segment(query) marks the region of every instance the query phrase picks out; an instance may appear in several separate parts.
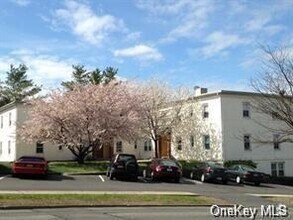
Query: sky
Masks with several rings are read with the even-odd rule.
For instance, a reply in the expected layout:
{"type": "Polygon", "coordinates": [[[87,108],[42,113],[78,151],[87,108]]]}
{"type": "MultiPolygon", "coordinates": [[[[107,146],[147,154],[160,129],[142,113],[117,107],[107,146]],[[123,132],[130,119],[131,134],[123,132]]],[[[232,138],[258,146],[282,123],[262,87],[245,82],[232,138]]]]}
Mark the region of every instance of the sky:
{"type": "Polygon", "coordinates": [[[0,0],[0,79],[4,79],[11,63],[18,66],[21,62],[29,67],[28,76],[45,89],[53,89],[59,86],[62,81],[71,79],[72,65],[82,64],[89,70],[110,66],[120,69],[118,74],[121,79],[143,81],[153,79],[164,81],[174,86],[185,86],[191,88],[195,86],[207,87],[210,91],[219,90],[251,90],[250,82],[260,71],[260,64],[263,57],[260,45],[276,46],[293,44],[293,0],[256,0],[252,1],[232,0],[81,0],[0,0]]]}

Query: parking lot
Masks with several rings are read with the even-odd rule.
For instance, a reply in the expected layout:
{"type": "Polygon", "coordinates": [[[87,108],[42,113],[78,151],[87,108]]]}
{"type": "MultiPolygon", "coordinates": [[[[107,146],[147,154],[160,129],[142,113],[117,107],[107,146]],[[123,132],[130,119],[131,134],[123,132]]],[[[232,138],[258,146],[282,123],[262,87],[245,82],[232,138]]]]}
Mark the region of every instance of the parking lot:
{"type": "Polygon", "coordinates": [[[247,185],[239,185],[232,183],[225,185],[217,183],[201,183],[200,181],[183,178],[181,179],[180,183],[158,182],[153,182],[148,179],[141,178],[140,176],[137,182],[113,180],[109,180],[105,175],[73,175],[75,176],[50,175],[47,179],[31,178],[15,178],[9,175],[0,177],[0,191],[23,191],[27,190],[32,191],[36,190],[57,191],[133,191],[174,192],[189,192],[196,193],[201,195],[214,197],[225,200],[232,204],[237,203],[249,205],[256,205],[268,203],[268,201],[257,196],[261,194],[278,194],[286,195],[291,193],[293,188],[288,186],[275,185],[271,184],[262,184],[261,186],[247,185]]]}

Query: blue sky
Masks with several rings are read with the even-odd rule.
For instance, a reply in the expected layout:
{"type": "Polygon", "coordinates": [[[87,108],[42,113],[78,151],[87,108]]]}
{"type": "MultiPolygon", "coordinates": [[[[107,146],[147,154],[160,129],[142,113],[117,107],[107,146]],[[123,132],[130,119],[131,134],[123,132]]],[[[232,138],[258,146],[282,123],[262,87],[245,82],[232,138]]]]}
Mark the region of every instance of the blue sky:
{"type": "Polygon", "coordinates": [[[293,45],[293,0],[278,0],[272,1],[266,0],[252,1],[228,0],[98,0],[0,0],[0,71],[2,79],[11,64],[25,63],[29,68],[28,76],[47,89],[54,88],[59,85],[61,81],[69,79],[72,71],[71,64],[83,64],[89,69],[111,66],[117,67],[121,78],[133,80],[147,80],[153,78],[167,82],[175,86],[183,85],[190,87],[196,85],[207,87],[211,90],[227,89],[234,90],[250,90],[249,80],[257,74],[262,55],[258,44],[274,45],[293,45]]]}

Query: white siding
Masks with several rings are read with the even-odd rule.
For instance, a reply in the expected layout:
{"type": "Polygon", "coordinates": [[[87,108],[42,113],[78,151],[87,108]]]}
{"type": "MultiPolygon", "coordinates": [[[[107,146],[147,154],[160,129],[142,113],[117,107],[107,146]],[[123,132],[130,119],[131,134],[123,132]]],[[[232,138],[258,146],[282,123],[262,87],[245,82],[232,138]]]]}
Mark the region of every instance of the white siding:
{"type": "Polygon", "coordinates": [[[285,162],[285,175],[293,176],[293,170],[290,168],[293,164],[293,143],[281,143],[279,150],[274,149],[272,141],[273,141],[273,133],[262,125],[278,127],[283,125],[280,121],[274,120],[271,117],[255,111],[252,107],[250,110],[250,118],[244,118],[242,114],[243,106],[242,102],[248,102],[252,103],[252,96],[235,95],[221,95],[222,107],[223,135],[223,142],[224,160],[251,160],[257,163],[259,169],[271,175],[271,162],[285,162]],[[244,150],[243,134],[249,134],[251,142],[251,150],[244,150]],[[267,143],[263,143],[263,141],[267,141],[267,143]]]}
{"type": "Polygon", "coordinates": [[[12,107],[10,107],[0,113],[0,121],[2,116],[3,118],[3,125],[2,129],[0,126],[0,142],[2,142],[2,153],[0,156],[0,161],[13,161],[15,158],[16,150],[16,146],[15,142],[16,138],[16,125],[17,113],[16,108],[12,107]],[[9,142],[10,144],[10,154],[9,151],[9,142]],[[11,120],[11,125],[10,122],[10,118],[11,120]]]}

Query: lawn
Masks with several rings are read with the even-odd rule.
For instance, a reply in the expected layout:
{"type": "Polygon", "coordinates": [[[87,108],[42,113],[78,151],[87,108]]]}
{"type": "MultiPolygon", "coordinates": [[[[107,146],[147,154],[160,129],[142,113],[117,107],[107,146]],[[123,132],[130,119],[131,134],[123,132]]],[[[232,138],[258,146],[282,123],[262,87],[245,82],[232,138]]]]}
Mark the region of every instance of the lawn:
{"type": "Polygon", "coordinates": [[[266,199],[276,204],[284,204],[290,207],[292,207],[293,205],[293,197],[289,197],[283,196],[285,197],[266,197],[266,199]]]}
{"type": "Polygon", "coordinates": [[[64,206],[68,205],[77,206],[103,206],[120,205],[124,206],[131,205],[209,205],[220,202],[215,199],[201,196],[189,195],[145,195],[123,194],[0,194],[0,207],[23,206],[32,206],[36,207],[49,206],[64,206]]]}
{"type": "Polygon", "coordinates": [[[78,164],[78,163],[74,161],[69,161],[71,162],[50,162],[49,164],[49,168],[50,172],[55,173],[72,173],[70,174],[77,173],[93,173],[106,172],[109,162],[107,161],[89,161],[85,162],[85,164],[78,164]]]}

